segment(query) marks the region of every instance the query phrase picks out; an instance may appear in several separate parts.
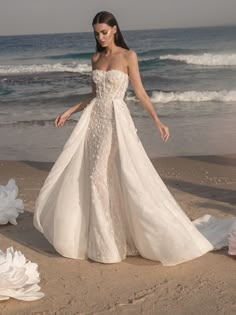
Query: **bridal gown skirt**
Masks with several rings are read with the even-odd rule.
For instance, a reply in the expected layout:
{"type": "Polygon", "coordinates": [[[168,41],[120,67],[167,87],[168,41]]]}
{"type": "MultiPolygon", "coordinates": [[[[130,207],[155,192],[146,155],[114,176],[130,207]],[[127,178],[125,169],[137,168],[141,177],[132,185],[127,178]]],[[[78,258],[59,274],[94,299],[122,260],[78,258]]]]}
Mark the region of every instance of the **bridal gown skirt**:
{"type": "Polygon", "coordinates": [[[93,79],[97,86],[96,97],[87,105],[71,135],[45,181],[36,201],[34,217],[34,225],[48,240],[62,256],[78,259],[90,259],[105,263],[114,263],[119,262],[129,256],[139,255],[150,260],[159,261],[164,265],[171,266],[198,257],[215,248],[227,245],[227,236],[233,224],[232,220],[224,221],[222,238],[222,226],[210,222],[212,218],[207,216],[197,221],[193,224],[180,207],[163,182],[153,166],[146,153],[138,136],[127,106],[123,100],[128,83],[128,76],[120,71],[111,70],[107,72],[100,70],[93,70],[93,79]]]}

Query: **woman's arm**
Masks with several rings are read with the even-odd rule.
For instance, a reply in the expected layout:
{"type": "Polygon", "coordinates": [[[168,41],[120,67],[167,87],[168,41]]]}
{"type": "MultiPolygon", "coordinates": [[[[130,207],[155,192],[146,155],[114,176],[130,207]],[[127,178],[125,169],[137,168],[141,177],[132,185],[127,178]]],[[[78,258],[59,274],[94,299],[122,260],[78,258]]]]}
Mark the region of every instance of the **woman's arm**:
{"type": "Polygon", "coordinates": [[[77,112],[82,111],[93,98],[96,97],[95,85],[92,81],[92,91],[87,98],[82,101],[79,103],[69,108],[68,111],[70,114],[71,115],[77,112]]]}
{"type": "Polygon", "coordinates": [[[69,108],[65,111],[57,116],[55,120],[55,125],[56,127],[61,126],[63,126],[66,121],[67,120],[69,119],[71,115],[75,113],[83,110],[88,104],[96,95],[96,93],[92,92],[88,97],[79,103],[69,108]]]}
{"type": "Polygon", "coordinates": [[[134,51],[130,50],[128,56],[128,68],[129,76],[132,86],[137,97],[140,101],[141,103],[153,119],[160,133],[163,140],[167,141],[169,137],[169,130],[167,126],[166,126],[162,123],[157,115],[148,95],[147,94],[143,86],[139,70],[137,54],[134,51]]]}
{"type": "MultiPolygon", "coordinates": [[[[79,103],[71,107],[62,113],[57,116],[55,120],[55,125],[56,127],[61,126],[63,126],[66,121],[67,120],[69,119],[71,115],[75,113],[83,110],[88,104],[92,99],[96,97],[96,88],[94,82],[92,82],[92,91],[87,98],[82,101],[79,103]]],[[[93,58],[92,60],[92,66],[93,64],[93,58]]]]}

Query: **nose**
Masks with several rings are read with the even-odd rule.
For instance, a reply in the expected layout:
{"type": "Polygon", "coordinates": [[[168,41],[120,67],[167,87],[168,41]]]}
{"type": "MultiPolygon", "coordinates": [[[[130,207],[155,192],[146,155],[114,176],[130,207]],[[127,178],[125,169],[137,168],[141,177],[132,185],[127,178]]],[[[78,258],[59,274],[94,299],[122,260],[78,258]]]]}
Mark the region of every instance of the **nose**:
{"type": "Polygon", "coordinates": [[[104,35],[100,33],[98,36],[98,39],[101,41],[103,41],[104,36],[102,36],[104,35]]]}

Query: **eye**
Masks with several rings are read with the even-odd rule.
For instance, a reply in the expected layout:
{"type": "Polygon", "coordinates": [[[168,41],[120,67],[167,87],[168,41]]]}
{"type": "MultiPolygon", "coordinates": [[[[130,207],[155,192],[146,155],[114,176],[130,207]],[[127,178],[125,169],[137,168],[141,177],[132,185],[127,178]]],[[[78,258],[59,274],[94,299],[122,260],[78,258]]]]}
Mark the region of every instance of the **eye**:
{"type": "Polygon", "coordinates": [[[106,31],[101,32],[105,35],[109,32],[106,31]]]}

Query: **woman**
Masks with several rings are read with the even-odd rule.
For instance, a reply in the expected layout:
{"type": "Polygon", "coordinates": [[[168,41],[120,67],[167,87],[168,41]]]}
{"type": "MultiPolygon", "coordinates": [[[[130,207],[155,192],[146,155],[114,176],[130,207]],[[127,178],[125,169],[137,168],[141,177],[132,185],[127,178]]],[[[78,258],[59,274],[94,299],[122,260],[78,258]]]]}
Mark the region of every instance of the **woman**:
{"type": "Polygon", "coordinates": [[[100,12],[93,18],[93,27],[98,51],[92,56],[92,93],[88,98],[57,116],[55,126],[62,126],[73,113],[85,109],[80,119],[48,176],[37,199],[34,220],[35,227],[43,234],[61,255],[72,258],[81,259],[89,258],[95,261],[105,263],[116,263],[121,261],[129,255],[140,255],[145,258],[160,261],[165,265],[174,265],[200,256],[213,249],[214,245],[207,239],[198,230],[181,209],[160,178],[149,159],[137,135],[136,130],[127,107],[123,100],[130,80],[136,95],[153,119],[164,141],[169,139],[169,130],[159,119],[144,89],[141,81],[136,53],[128,48],[124,41],[115,17],[110,12],[100,12]]]}

